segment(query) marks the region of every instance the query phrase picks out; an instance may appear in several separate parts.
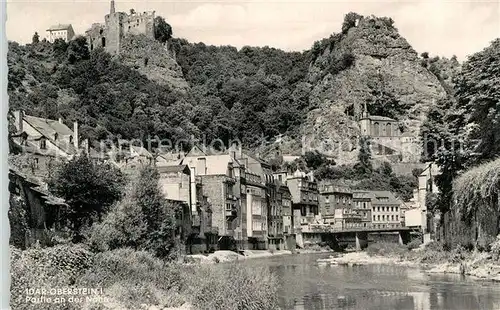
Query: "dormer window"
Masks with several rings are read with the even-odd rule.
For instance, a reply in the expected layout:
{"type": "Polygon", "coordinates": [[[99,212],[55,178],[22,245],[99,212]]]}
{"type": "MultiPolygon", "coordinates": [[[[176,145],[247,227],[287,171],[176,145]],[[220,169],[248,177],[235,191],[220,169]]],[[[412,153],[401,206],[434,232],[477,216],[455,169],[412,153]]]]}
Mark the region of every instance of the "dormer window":
{"type": "Polygon", "coordinates": [[[40,149],[46,149],[46,139],[44,138],[43,137],[40,141],[40,149]]]}
{"type": "Polygon", "coordinates": [[[58,137],[58,133],[55,133],[54,136],[54,140],[57,141],[58,137]]]}
{"type": "Polygon", "coordinates": [[[73,136],[70,136],[69,139],[69,143],[73,143],[73,136]]]}

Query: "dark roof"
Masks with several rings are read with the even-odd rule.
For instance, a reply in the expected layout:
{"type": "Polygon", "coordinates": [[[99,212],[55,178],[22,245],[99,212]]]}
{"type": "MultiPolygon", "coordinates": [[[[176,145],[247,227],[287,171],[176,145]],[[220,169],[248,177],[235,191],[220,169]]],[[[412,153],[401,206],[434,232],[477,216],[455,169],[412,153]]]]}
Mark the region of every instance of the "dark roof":
{"type": "Polygon", "coordinates": [[[369,119],[373,121],[389,121],[396,122],[396,120],[388,117],[383,116],[371,115],[367,117],[369,118],[369,119]]]}
{"type": "Polygon", "coordinates": [[[60,138],[71,136],[73,135],[73,131],[71,130],[65,125],[59,121],[41,118],[27,115],[24,115],[23,120],[25,121],[37,130],[40,134],[49,140],[59,148],[65,152],[71,154],[75,154],[77,151],[73,144],[60,138]],[[57,133],[59,137],[58,140],[54,140],[54,135],[57,133]]]}
{"type": "Polygon", "coordinates": [[[47,31],[52,31],[63,30],[67,30],[73,27],[72,26],[71,24],[56,24],[58,25],[53,25],[48,28],[47,31]]]}
{"type": "Polygon", "coordinates": [[[388,198],[388,201],[380,201],[380,204],[400,204],[401,202],[392,192],[388,191],[369,191],[374,195],[375,199],[375,200],[371,202],[374,204],[378,204],[377,198],[388,198]]]}
{"type": "Polygon", "coordinates": [[[169,166],[157,167],[158,171],[161,173],[173,173],[182,172],[186,172],[190,173],[190,170],[188,166],[186,165],[178,165],[174,166],[169,166]]]}

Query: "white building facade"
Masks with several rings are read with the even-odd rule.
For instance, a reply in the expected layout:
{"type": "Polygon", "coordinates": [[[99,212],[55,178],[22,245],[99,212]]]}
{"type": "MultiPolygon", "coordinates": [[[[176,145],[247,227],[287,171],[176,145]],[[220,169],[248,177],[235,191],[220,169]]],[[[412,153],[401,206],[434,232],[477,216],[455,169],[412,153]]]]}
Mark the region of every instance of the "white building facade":
{"type": "Polygon", "coordinates": [[[46,30],[46,38],[50,43],[54,43],[56,39],[62,39],[66,42],[69,42],[75,35],[75,33],[71,24],[57,24],[59,25],[54,25],[50,27],[46,30]]]}

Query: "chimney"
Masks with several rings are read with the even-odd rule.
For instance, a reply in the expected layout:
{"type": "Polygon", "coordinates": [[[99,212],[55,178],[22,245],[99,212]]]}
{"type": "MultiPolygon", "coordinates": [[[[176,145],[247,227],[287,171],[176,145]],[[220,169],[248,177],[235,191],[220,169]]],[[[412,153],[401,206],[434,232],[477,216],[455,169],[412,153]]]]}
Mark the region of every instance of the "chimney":
{"type": "Polygon", "coordinates": [[[15,119],[15,125],[18,133],[22,132],[23,130],[23,118],[24,114],[22,110],[17,110],[13,112],[15,119]]]}
{"type": "Polygon", "coordinates": [[[82,141],[82,145],[83,149],[86,153],[87,154],[89,154],[89,141],[88,139],[84,139],[86,140],[82,141]]]}
{"type": "Polygon", "coordinates": [[[115,1],[113,0],[111,0],[110,10],[110,14],[116,13],[115,12],[115,1]]]}
{"type": "Polygon", "coordinates": [[[63,124],[63,121],[61,117],[59,117],[58,122],[61,124],[63,124]]]}
{"type": "Polygon", "coordinates": [[[79,139],[78,122],[76,121],[74,122],[73,131],[73,141],[75,148],[77,148],[78,150],[79,144],[79,139]]]}

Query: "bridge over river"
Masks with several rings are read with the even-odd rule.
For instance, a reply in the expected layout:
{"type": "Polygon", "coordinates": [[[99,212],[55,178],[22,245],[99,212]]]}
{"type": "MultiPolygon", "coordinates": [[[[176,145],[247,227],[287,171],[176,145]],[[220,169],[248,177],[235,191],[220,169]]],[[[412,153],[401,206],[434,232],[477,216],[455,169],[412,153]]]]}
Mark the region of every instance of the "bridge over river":
{"type": "Polygon", "coordinates": [[[355,241],[356,249],[360,250],[364,248],[368,245],[369,235],[373,235],[388,234],[397,235],[399,244],[407,244],[410,240],[411,232],[415,233],[418,231],[410,227],[400,226],[380,226],[371,225],[367,227],[336,227],[329,225],[308,225],[296,230],[296,239],[298,245],[302,245],[307,242],[322,242],[355,241]]]}

